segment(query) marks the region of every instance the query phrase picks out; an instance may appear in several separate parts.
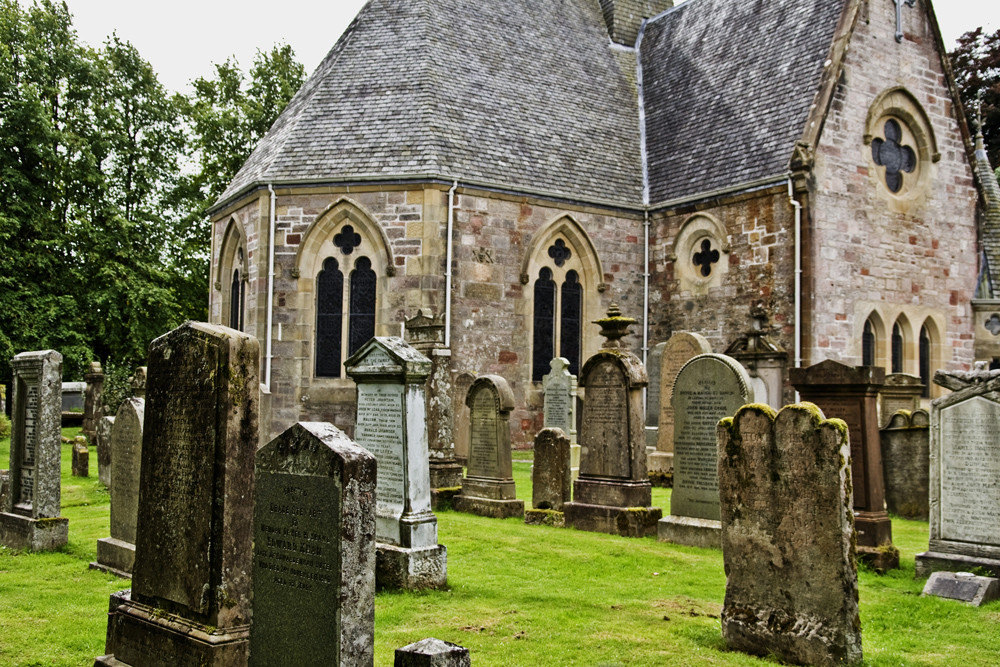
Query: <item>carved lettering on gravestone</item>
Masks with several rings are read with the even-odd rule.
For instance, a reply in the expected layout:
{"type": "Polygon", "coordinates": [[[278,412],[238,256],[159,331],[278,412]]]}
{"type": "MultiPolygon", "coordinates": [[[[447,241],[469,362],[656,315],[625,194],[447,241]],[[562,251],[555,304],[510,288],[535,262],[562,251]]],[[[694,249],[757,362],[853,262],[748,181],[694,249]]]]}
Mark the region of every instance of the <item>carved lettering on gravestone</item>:
{"type": "Polygon", "coordinates": [[[122,404],[117,412],[110,439],[112,452],[112,478],[111,529],[112,537],[134,544],[136,537],[141,456],[144,403],[143,399],[131,399],[122,404]]]}
{"type": "Polygon", "coordinates": [[[557,391],[554,391],[545,393],[544,410],[544,428],[559,428],[568,433],[570,430],[569,418],[570,410],[569,402],[570,398],[569,392],[557,391]]]}
{"type": "Polygon", "coordinates": [[[580,473],[584,476],[603,476],[629,478],[631,473],[629,457],[621,454],[628,450],[629,434],[629,424],[626,410],[628,399],[623,372],[609,360],[598,364],[591,370],[586,383],[587,389],[583,406],[581,444],[583,448],[580,473]]]}
{"type": "Polygon", "coordinates": [[[468,466],[470,476],[480,476],[495,477],[499,474],[500,464],[498,456],[499,445],[497,435],[499,406],[499,399],[490,388],[484,387],[479,389],[473,398],[471,410],[471,421],[470,448],[468,466]]]}
{"type": "Polygon", "coordinates": [[[863,508],[867,506],[867,488],[863,458],[863,433],[860,406],[855,403],[836,403],[831,401],[823,406],[823,413],[830,419],[834,418],[843,420],[847,425],[850,433],[856,435],[850,438],[850,449],[852,462],[853,506],[857,508],[863,508]]]}
{"type": "Polygon", "coordinates": [[[996,444],[997,426],[1000,422],[1000,405],[982,397],[974,398],[943,409],[940,418],[940,485],[940,522],[942,539],[988,544],[998,544],[997,527],[1000,523],[1000,457],[996,444]]]}
{"type": "MultiPolygon", "coordinates": [[[[378,481],[376,495],[376,512],[378,516],[398,519],[405,510],[405,479],[403,405],[405,387],[401,384],[386,384],[364,383],[358,385],[358,403],[355,441],[376,456],[378,468],[378,481]]],[[[375,350],[365,361],[376,355],[391,359],[380,350],[375,350]]],[[[380,535],[379,540],[386,539],[380,535]]]]}
{"type": "Polygon", "coordinates": [[[362,364],[357,366],[353,370],[357,373],[362,373],[376,371],[390,373],[398,373],[403,371],[396,362],[388,353],[381,349],[376,347],[371,350],[364,358],[362,364]]]}
{"type": "Polygon", "coordinates": [[[34,471],[36,460],[37,434],[38,403],[39,389],[35,383],[25,387],[25,404],[23,424],[23,451],[21,467],[19,499],[18,503],[30,507],[34,499],[35,478],[34,471]]]}

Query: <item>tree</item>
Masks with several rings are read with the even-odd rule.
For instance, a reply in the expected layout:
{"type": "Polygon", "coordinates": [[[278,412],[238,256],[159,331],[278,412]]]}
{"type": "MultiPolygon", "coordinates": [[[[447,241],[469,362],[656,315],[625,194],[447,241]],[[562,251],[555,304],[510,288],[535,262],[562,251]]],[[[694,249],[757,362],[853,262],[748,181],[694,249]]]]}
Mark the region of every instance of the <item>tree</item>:
{"type": "Polygon", "coordinates": [[[949,54],[952,63],[952,67],[970,128],[974,128],[981,98],[982,130],[991,165],[1000,166],[1000,29],[990,35],[985,34],[982,28],[978,28],[959,37],[957,48],[949,54]]]}

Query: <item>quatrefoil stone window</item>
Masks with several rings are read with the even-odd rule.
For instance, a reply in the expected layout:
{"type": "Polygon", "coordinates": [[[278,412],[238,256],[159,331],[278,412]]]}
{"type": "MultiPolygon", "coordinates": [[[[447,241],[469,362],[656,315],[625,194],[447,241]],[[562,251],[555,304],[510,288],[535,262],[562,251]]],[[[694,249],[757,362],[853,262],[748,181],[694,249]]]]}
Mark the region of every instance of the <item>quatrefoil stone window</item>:
{"type": "Polygon", "coordinates": [[[995,336],[1000,335],[1000,314],[994,313],[985,321],[984,326],[989,332],[995,336]]]}
{"type": "Polygon", "coordinates": [[[333,239],[334,244],[346,255],[351,254],[361,243],[361,238],[360,234],[356,233],[354,229],[351,225],[346,225],[333,239]]]}
{"type": "Polygon", "coordinates": [[[698,267],[702,276],[706,277],[710,275],[712,270],[712,265],[718,262],[720,258],[719,251],[711,248],[711,241],[705,238],[701,243],[701,250],[693,255],[693,264],[698,267]]]}
{"type": "Polygon", "coordinates": [[[876,164],[885,168],[885,179],[886,185],[891,192],[898,193],[903,187],[903,173],[914,173],[917,165],[917,156],[912,147],[903,145],[902,140],[903,136],[902,129],[897,120],[891,118],[885,121],[884,130],[885,139],[877,138],[873,139],[871,143],[873,160],[876,164]]]}
{"type": "Polygon", "coordinates": [[[567,260],[571,258],[572,254],[571,249],[567,247],[565,243],[562,239],[558,239],[548,250],[549,257],[553,259],[554,263],[559,267],[563,266],[567,260]]]}

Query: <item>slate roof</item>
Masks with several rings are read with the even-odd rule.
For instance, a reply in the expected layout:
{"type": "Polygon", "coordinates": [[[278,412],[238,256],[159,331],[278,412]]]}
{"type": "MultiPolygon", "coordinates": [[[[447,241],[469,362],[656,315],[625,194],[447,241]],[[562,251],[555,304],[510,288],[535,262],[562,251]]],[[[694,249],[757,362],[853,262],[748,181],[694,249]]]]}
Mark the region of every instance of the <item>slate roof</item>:
{"type": "Polygon", "coordinates": [[[370,0],[284,112],[221,197],[223,202],[252,184],[436,175],[520,190],[560,194],[577,199],[633,204],[641,201],[642,184],[633,58],[613,50],[597,0],[514,0],[483,2],[471,0],[370,0]]]}
{"type": "Polygon", "coordinates": [[[818,90],[823,67],[830,54],[834,32],[845,3],[838,0],[689,0],[648,23],[640,46],[645,100],[650,198],[653,204],[785,173],[796,141],[802,136],[809,111],[818,90]]]}
{"type": "Polygon", "coordinates": [[[1000,292],[1000,188],[983,144],[981,129],[976,137],[975,164],[976,175],[980,183],[980,191],[983,197],[984,208],[982,220],[981,239],[983,248],[985,277],[988,282],[977,287],[976,298],[995,298],[1000,292]]]}

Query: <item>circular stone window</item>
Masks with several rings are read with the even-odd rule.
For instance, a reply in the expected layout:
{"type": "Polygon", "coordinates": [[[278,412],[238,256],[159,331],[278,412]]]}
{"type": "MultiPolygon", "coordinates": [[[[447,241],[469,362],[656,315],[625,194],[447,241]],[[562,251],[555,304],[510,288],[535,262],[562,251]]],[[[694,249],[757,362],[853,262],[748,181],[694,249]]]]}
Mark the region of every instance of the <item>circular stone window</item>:
{"type": "Polygon", "coordinates": [[[902,202],[916,198],[927,191],[936,162],[940,159],[933,130],[923,110],[914,98],[905,89],[898,88],[887,91],[878,97],[869,111],[864,140],[868,148],[869,176],[880,185],[883,192],[892,199],[902,202]]]}

